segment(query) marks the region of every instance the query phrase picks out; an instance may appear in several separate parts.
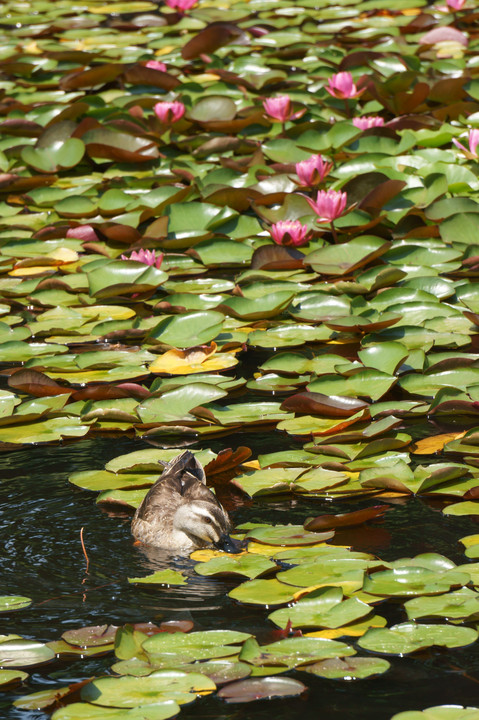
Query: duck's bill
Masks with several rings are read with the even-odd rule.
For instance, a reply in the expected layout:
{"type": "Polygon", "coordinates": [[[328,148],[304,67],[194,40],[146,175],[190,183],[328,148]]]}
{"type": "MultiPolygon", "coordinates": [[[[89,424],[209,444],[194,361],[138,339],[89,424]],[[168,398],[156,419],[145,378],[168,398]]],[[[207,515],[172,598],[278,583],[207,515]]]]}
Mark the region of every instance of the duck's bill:
{"type": "Polygon", "coordinates": [[[214,547],[225,552],[230,553],[236,553],[241,552],[242,549],[239,541],[232,539],[227,533],[220,538],[218,542],[214,543],[214,547]]]}

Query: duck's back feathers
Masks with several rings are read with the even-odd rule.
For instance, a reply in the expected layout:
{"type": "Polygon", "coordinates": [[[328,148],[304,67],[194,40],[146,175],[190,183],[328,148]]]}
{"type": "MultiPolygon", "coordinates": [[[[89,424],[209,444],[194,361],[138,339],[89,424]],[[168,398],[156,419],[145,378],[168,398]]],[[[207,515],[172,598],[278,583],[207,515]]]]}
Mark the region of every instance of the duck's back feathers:
{"type": "Polygon", "coordinates": [[[230,525],[228,516],[214,494],[205,484],[206,478],[203,468],[190,451],[185,451],[165,466],[162,474],[148,492],[136,512],[132,522],[132,534],[143,542],[161,547],[174,548],[188,544],[192,547],[204,547],[211,541],[216,541],[228,532],[230,525]]]}

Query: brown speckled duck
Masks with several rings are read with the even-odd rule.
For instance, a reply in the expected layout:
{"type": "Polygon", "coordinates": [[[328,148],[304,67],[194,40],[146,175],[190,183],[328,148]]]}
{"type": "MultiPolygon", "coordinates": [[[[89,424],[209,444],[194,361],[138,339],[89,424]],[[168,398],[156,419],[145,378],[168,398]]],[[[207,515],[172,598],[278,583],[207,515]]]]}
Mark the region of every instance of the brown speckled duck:
{"type": "Polygon", "coordinates": [[[143,543],[172,551],[189,552],[198,548],[213,547],[230,552],[238,552],[228,533],[231,527],[229,517],[214,494],[206,485],[206,479],[203,467],[190,451],[185,451],[166,465],[161,476],[151,488],[137,510],[132,521],[131,530],[134,537],[143,543]]]}

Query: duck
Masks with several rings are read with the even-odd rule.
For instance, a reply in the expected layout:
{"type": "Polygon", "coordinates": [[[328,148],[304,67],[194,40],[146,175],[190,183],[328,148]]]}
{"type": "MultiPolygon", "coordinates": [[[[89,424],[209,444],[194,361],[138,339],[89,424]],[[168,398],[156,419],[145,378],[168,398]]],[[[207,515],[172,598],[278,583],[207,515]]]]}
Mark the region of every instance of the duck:
{"type": "Polygon", "coordinates": [[[131,531],[136,540],[144,544],[167,550],[181,552],[190,552],[197,549],[212,547],[233,553],[238,551],[234,542],[229,535],[232,526],[228,515],[214,494],[206,485],[206,476],[202,465],[190,451],[185,451],[164,465],[162,474],[150,489],[136,511],[131,524],[131,531]]]}

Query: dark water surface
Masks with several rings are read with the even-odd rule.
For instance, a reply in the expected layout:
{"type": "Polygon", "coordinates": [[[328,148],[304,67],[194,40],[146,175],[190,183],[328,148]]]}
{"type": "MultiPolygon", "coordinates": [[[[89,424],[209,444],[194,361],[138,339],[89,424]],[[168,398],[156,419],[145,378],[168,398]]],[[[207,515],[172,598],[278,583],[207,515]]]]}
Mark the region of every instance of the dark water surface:
{"type": "MultiPolygon", "coordinates": [[[[34,604],[23,610],[0,616],[0,634],[14,633],[40,641],[59,639],[64,630],[91,625],[189,618],[195,621],[195,629],[233,628],[261,635],[272,629],[264,610],[240,606],[226,596],[233,583],[195,576],[192,561],[156,551],[148,555],[132,544],[128,516],[112,515],[95,504],[95,494],[71,486],[66,479],[73,471],[101,469],[110,458],[146,447],[141,441],[118,439],[95,439],[59,446],[40,446],[0,453],[0,540],[3,551],[0,558],[0,594],[32,596],[34,604]],[[177,588],[142,587],[128,584],[127,577],[145,575],[165,565],[183,570],[189,577],[188,586],[177,588]],[[85,562],[80,543],[81,526],[90,559],[89,575],[85,575],[85,562]]],[[[324,680],[299,672],[287,673],[309,685],[307,698],[229,706],[215,697],[203,698],[180,712],[182,718],[232,718],[236,720],[296,718],[330,720],[365,718],[387,720],[396,712],[442,704],[479,705],[479,642],[470,647],[448,651],[436,649],[406,658],[390,658],[392,669],[379,678],[354,682],[324,680]]],[[[412,499],[394,504],[384,520],[354,534],[354,547],[390,560],[427,551],[439,552],[459,563],[466,562],[458,538],[479,530],[473,519],[448,517],[419,499],[412,499]]],[[[334,503],[298,498],[256,502],[233,513],[234,522],[263,521],[274,523],[303,522],[306,517],[324,512],[342,512],[372,504],[370,500],[351,500],[334,503]]],[[[112,654],[101,658],[52,663],[30,670],[28,685],[16,694],[63,685],[108,671],[114,660],[112,654]]],[[[21,711],[11,707],[15,692],[0,693],[0,719],[44,720],[47,716],[41,712],[21,711]]],[[[226,445],[248,444],[256,452],[277,450],[256,438],[243,436],[226,445]]],[[[408,619],[400,606],[388,613],[388,621],[399,622],[408,619]]],[[[336,535],[338,545],[350,541],[345,533],[336,535]]]]}

